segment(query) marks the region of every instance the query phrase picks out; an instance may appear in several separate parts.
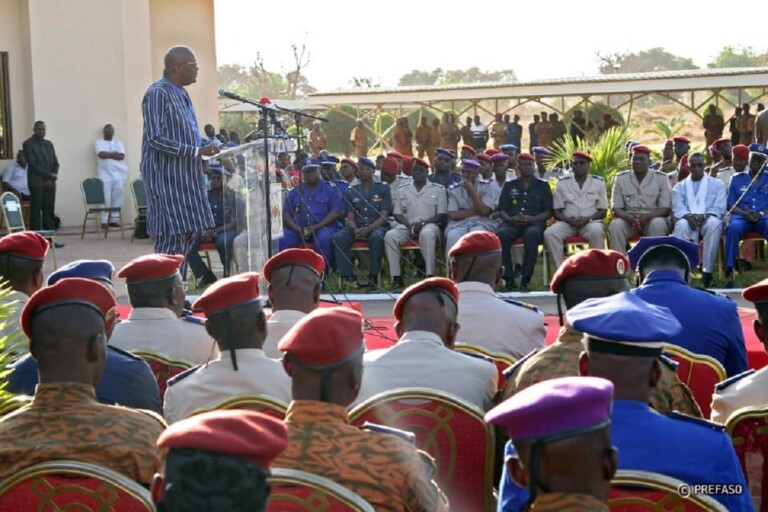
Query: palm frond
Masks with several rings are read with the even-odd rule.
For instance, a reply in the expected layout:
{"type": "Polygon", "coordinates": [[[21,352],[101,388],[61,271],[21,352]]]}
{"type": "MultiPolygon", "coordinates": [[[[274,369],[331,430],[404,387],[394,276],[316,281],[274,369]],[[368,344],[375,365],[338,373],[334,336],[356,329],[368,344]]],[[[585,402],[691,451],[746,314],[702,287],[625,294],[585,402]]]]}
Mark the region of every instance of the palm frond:
{"type": "MultiPolygon", "coordinates": [[[[18,331],[12,334],[4,336],[0,336],[0,404],[14,396],[5,390],[7,383],[5,379],[10,372],[7,367],[18,355],[27,351],[26,344],[26,338],[18,331]]],[[[11,302],[7,301],[8,296],[13,292],[8,285],[5,283],[0,286],[0,327],[4,327],[5,323],[12,315],[16,309],[22,306],[17,302],[11,302]]]]}

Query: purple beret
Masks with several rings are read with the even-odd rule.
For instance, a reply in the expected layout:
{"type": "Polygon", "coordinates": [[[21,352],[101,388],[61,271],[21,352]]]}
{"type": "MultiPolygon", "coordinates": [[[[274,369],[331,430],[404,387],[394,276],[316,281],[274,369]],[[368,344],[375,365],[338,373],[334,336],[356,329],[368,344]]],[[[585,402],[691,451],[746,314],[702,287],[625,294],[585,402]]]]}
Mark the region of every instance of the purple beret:
{"type": "Polygon", "coordinates": [[[610,423],[614,385],[609,380],[595,377],[563,377],[540,382],[524,389],[489,411],[485,416],[485,421],[492,425],[499,425],[506,428],[511,439],[516,442],[546,441],[553,438],[561,439],[578,435],[603,428],[610,423]]]}
{"type": "Polygon", "coordinates": [[[532,148],[532,152],[534,155],[537,154],[551,155],[551,152],[545,147],[536,146],[532,148]]]}
{"type": "Polygon", "coordinates": [[[508,162],[509,160],[509,156],[503,153],[499,153],[491,156],[490,158],[492,163],[503,162],[508,162]]]}
{"type": "Polygon", "coordinates": [[[463,158],[461,161],[462,167],[468,167],[474,169],[480,169],[481,165],[478,161],[473,159],[463,158]]]}

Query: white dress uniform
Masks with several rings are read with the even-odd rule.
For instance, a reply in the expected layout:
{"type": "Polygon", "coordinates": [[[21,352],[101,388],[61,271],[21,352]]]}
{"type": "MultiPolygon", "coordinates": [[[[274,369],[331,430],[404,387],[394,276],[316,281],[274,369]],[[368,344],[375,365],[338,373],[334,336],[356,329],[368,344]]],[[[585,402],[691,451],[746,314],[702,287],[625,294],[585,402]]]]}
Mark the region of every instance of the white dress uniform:
{"type": "Polygon", "coordinates": [[[729,417],[738,409],[749,406],[763,406],[768,405],[768,368],[764,368],[759,371],[750,370],[734,376],[716,386],[711,405],[711,420],[718,423],[725,424],[729,417]]]}
{"type": "Polygon", "coordinates": [[[720,180],[704,175],[698,183],[692,181],[690,176],[679,182],[672,191],[672,205],[675,222],[673,236],[698,244],[700,237],[703,241],[702,262],[703,272],[712,273],[716,264],[717,254],[721,240],[722,220],[727,208],[727,193],[725,185],[720,180]],[[688,214],[705,214],[709,215],[701,226],[696,229],[691,228],[687,220],[682,217],[688,214]]]}
{"type": "Polygon", "coordinates": [[[261,349],[236,349],[238,372],[233,369],[230,352],[222,351],[219,357],[207,364],[193,368],[169,380],[163,407],[164,417],[169,424],[185,418],[198,409],[212,408],[231,398],[242,395],[262,394],[278,399],[287,405],[291,400],[291,380],[285,372],[281,363],[268,358],[261,349]]]}
{"type": "Polygon", "coordinates": [[[730,184],[730,180],[736,172],[733,167],[730,166],[722,169],[719,169],[715,178],[723,182],[726,188],[726,192],[728,189],[730,184]]]}
{"type": "Polygon", "coordinates": [[[264,344],[263,349],[267,357],[274,359],[278,359],[282,358],[283,354],[277,347],[283,336],[299,321],[306,316],[305,312],[293,310],[279,310],[273,312],[267,322],[267,336],[264,344]]]}
{"type": "MultiPolygon", "coordinates": [[[[125,160],[103,159],[97,157],[98,171],[99,178],[104,182],[104,194],[107,207],[117,207],[122,208],[124,195],[124,184],[128,177],[128,168],[125,160]]],[[[126,154],[125,148],[122,142],[114,139],[110,141],[103,139],[95,141],[95,152],[97,156],[100,152],[116,152],[126,154]]],[[[102,222],[108,222],[107,213],[102,213],[102,222]]],[[[111,220],[117,221],[118,215],[113,213],[111,220]]]]}
{"type": "Polygon", "coordinates": [[[459,291],[458,314],[458,322],[461,326],[455,342],[479,346],[493,353],[500,353],[518,359],[529,353],[534,349],[545,347],[546,328],[543,315],[536,307],[514,301],[505,300],[497,296],[488,284],[479,282],[467,281],[456,284],[459,291]]]}
{"type": "Polygon", "coordinates": [[[174,312],[166,308],[134,308],[129,315],[127,320],[121,322],[116,325],[110,338],[109,344],[130,352],[137,351],[149,351],[158,353],[171,359],[185,361],[195,364],[203,364],[219,356],[219,352],[214,341],[200,324],[177,318],[174,312]]]}
{"type": "Polygon", "coordinates": [[[0,330],[0,336],[4,336],[17,335],[19,340],[24,340],[23,353],[28,352],[28,340],[25,335],[20,326],[20,318],[22,310],[30,297],[20,291],[12,290],[4,300],[0,304],[4,306],[8,305],[11,310],[9,316],[3,320],[0,330]]]}
{"type": "Polygon", "coordinates": [[[357,402],[361,402],[379,393],[397,388],[408,387],[421,387],[451,393],[485,411],[492,407],[492,401],[497,391],[498,375],[495,365],[488,361],[456,352],[446,347],[438,335],[427,331],[410,331],[404,333],[396,345],[391,348],[365,352],[363,378],[357,402]]]}

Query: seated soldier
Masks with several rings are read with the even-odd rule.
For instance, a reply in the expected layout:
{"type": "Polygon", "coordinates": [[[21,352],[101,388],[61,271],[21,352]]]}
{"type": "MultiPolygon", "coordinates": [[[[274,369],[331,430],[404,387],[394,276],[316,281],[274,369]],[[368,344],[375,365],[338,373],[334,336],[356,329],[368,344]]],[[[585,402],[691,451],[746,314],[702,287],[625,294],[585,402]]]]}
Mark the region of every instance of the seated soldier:
{"type": "Polygon", "coordinates": [[[28,341],[21,331],[19,323],[21,312],[29,297],[43,286],[44,280],[43,268],[44,260],[50,245],[46,239],[37,233],[29,231],[7,234],[0,239],[0,277],[2,284],[10,289],[9,293],[0,301],[1,305],[9,308],[10,312],[9,316],[3,320],[0,330],[0,337],[19,336],[12,345],[4,349],[16,354],[25,354],[28,350],[28,341]]]}
{"type": "MultiPolygon", "coordinates": [[[[106,355],[106,366],[104,372],[95,389],[98,402],[108,404],[118,404],[123,406],[150,410],[159,414],[162,413],[157,382],[149,366],[143,359],[123,350],[108,344],[106,355]]],[[[62,279],[76,277],[90,279],[105,285],[114,294],[111,278],[114,271],[112,263],[106,260],[78,260],[59,268],[48,277],[47,285],[52,286],[62,279]]],[[[33,395],[38,381],[38,366],[34,358],[28,354],[7,367],[11,372],[6,378],[8,382],[7,390],[16,394],[33,395]]],[[[106,332],[108,341],[112,333],[113,324],[106,332]]]]}
{"type": "Polygon", "coordinates": [[[220,353],[218,358],[204,365],[195,367],[169,380],[164,403],[164,416],[169,423],[181,420],[199,409],[214,407],[230,398],[250,394],[261,394],[276,398],[287,404],[290,400],[290,382],[278,361],[267,358],[262,348],[266,334],[266,321],[259,298],[259,274],[251,272],[224,279],[207,289],[193,304],[193,310],[202,310],[206,317],[205,328],[218,345],[220,353]]]}
{"type": "Polygon", "coordinates": [[[346,409],[355,399],[360,388],[363,370],[363,317],[352,309],[340,307],[318,309],[306,316],[281,340],[279,348],[285,352],[283,366],[292,379],[293,400],[288,409],[285,420],[289,435],[288,446],[275,462],[273,466],[304,470],[326,477],[358,494],[378,511],[435,511],[448,509],[447,501],[431,478],[434,470],[428,462],[428,457],[407,442],[392,434],[364,431],[350,425],[346,409]]]}
{"type": "Polygon", "coordinates": [[[446,252],[460,238],[467,233],[475,231],[493,231],[493,222],[490,217],[494,202],[493,190],[490,183],[479,178],[479,164],[476,160],[468,159],[461,159],[461,172],[462,180],[447,187],[447,209],[448,223],[445,230],[446,252]]]}
{"type": "Polygon", "coordinates": [[[152,484],[152,496],[159,512],[186,512],[224,510],[231,512],[243,512],[266,511],[270,488],[267,480],[272,462],[287,444],[287,432],[282,422],[259,412],[243,410],[229,410],[204,413],[176,423],[165,430],[157,442],[158,447],[168,450],[164,462],[162,475],[157,474],[152,484]]]}
{"type": "Polygon", "coordinates": [[[390,189],[387,185],[373,181],[375,163],[365,156],[358,159],[358,178],[360,183],[349,188],[345,194],[345,202],[347,206],[346,227],[334,234],[333,239],[337,269],[341,278],[347,281],[355,281],[349,250],[354,241],[366,241],[369,248],[370,264],[368,281],[360,285],[373,290],[378,287],[378,278],[384,254],[384,237],[390,226],[387,220],[392,211],[392,202],[390,189]]]}
{"type": "Polygon", "coordinates": [[[115,470],[144,485],[149,485],[157,468],[158,451],[154,443],[166,425],[161,418],[149,411],[99,404],[95,398],[94,387],[105,369],[107,333],[115,320],[115,298],[106,287],[92,280],[69,277],[36,292],[25,306],[20,320],[22,328],[30,340],[30,352],[39,365],[39,383],[32,403],[0,419],[0,479],[6,479],[22,469],[41,462],[64,459],[97,464],[115,470]]]}
{"type": "Polygon", "coordinates": [[[489,410],[498,388],[498,373],[493,363],[453,351],[457,332],[458,292],[453,282],[446,278],[434,277],[416,283],[405,290],[394,305],[393,316],[396,322],[395,329],[399,339],[396,345],[390,348],[370,351],[364,355],[364,368],[362,385],[357,400],[363,401],[382,392],[397,388],[412,387],[428,388],[453,394],[482,410],[489,410]]]}
{"type": "Polygon", "coordinates": [[[174,360],[186,361],[193,364],[203,364],[218,356],[218,351],[213,340],[195,318],[182,317],[184,311],[185,293],[179,270],[184,257],[179,255],[152,254],[135,258],[118,271],[118,276],[126,280],[128,294],[132,309],[126,321],[121,322],[116,326],[110,340],[111,344],[128,351],[148,351],[158,353],[174,360]]]}
{"type": "Polygon", "coordinates": [[[434,172],[427,177],[430,182],[444,186],[446,189],[454,183],[461,183],[462,180],[461,175],[455,172],[455,153],[448,149],[442,148],[437,148],[434,167],[434,172]]]}
{"type": "Polygon", "coordinates": [[[267,336],[262,347],[266,356],[275,359],[280,359],[283,355],[278,349],[278,344],[287,331],[306,315],[317,308],[319,304],[324,263],[322,257],[312,250],[304,249],[289,249],[275,255],[265,263],[262,273],[268,284],[268,298],[271,305],[271,315],[267,323],[267,336]]]}
{"type": "Polygon", "coordinates": [[[400,246],[410,239],[417,240],[425,263],[425,274],[429,277],[435,275],[435,259],[436,245],[441,235],[441,224],[446,220],[447,198],[445,188],[427,180],[429,166],[424,160],[414,158],[412,170],[412,180],[404,180],[393,194],[394,216],[398,224],[385,235],[386,251],[392,281],[399,289],[404,287],[400,263],[401,255],[400,246]]]}
{"type": "Polygon", "coordinates": [[[225,188],[223,184],[223,177],[230,174],[221,167],[210,167],[210,189],[207,194],[213,216],[215,228],[195,233],[195,238],[191,249],[187,256],[187,262],[197,280],[197,288],[201,288],[215,281],[216,278],[211,269],[206,266],[199,253],[199,246],[203,243],[214,243],[219,254],[223,267],[223,274],[226,278],[229,274],[234,249],[233,244],[235,239],[242,227],[241,223],[244,218],[245,207],[236,193],[225,188]]]}

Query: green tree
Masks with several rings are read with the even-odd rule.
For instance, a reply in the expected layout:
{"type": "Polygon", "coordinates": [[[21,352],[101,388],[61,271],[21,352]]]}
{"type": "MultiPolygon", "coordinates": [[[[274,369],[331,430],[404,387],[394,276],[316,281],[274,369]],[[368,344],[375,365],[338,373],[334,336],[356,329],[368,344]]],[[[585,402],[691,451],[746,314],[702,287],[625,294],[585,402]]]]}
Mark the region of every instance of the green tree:
{"type": "Polygon", "coordinates": [[[433,86],[440,80],[443,74],[443,70],[440,68],[436,68],[432,71],[413,70],[401,76],[398,82],[398,86],[433,86]]]}
{"type": "Polygon", "coordinates": [[[596,53],[599,63],[599,70],[600,74],[632,73],[661,71],[686,70],[698,69],[691,59],[671,54],[661,47],[656,47],[635,53],[617,53],[607,54],[600,52],[596,53]]]}
{"type": "Polygon", "coordinates": [[[329,121],[322,124],[322,129],[326,132],[327,142],[326,148],[330,153],[348,155],[351,149],[350,140],[350,133],[355,128],[358,112],[355,107],[348,105],[341,105],[335,109],[327,111],[320,115],[329,121]]]}
{"type": "Polygon", "coordinates": [[[646,129],[644,133],[656,134],[666,140],[672,139],[685,125],[685,119],[680,115],[675,115],[667,121],[663,119],[658,119],[653,121],[653,125],[650,129],[646,129]]]}
{"type": "Polygon", "coordinates": [[[465,84],[489,82],[514,81],[516,77],[515,73],[509,69],[494,71],[484,71],[477,67],[472,67],[468,69],[456,69],[443,71],[440,67],[431,71],[413,70],[401,76],[398,84],[401,86],[423,86],[457,84],[465,84]]]}
{"type": "Polygon", "coordinates": [[[749,67],[760,67],[768,65],[768,53],[764,52],[760,53],[751,47],[737,46],[729,46],[724,47],[707,65],[710,68],[726,68],[749,67]]]}

